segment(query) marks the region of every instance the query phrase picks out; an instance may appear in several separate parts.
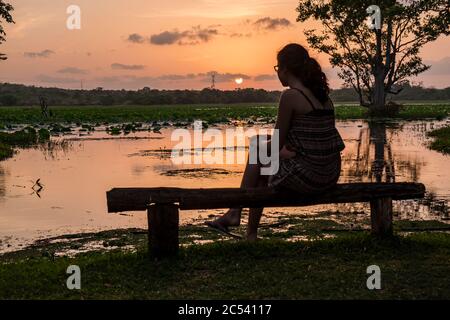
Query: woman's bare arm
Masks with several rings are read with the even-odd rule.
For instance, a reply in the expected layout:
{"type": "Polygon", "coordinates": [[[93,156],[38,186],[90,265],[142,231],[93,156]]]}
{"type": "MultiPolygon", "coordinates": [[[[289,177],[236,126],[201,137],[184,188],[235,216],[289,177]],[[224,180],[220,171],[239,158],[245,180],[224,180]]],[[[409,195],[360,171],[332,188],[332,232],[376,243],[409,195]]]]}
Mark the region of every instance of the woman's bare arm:
{"type": "Polygon", "coordinates": [[[282,149],[286,142],[288,132],[293,112],[293,107],[294,97],[290,91],[284,91],[282,94],[280,99],[275,129],[278,129],[279,133],[279,149],[282,149]]]}

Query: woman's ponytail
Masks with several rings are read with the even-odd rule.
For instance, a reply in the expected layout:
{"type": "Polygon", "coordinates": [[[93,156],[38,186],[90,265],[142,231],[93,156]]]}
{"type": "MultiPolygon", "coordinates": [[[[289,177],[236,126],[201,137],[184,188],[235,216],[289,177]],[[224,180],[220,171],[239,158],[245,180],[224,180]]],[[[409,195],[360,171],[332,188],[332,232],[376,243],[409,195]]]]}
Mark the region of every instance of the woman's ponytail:
{"type": "Polygon", "coordinates": [[[290,72],[301,80],[305,86],[311,90],[314,95],[321,103],[325,103],[329,98],[329,93],[330,91],[327,78],[317,60],[310,57],[306,49],[298,44],[292,43],[285,46],[278,54],[278,60],[280,67],[286,67],[290,72]]]}

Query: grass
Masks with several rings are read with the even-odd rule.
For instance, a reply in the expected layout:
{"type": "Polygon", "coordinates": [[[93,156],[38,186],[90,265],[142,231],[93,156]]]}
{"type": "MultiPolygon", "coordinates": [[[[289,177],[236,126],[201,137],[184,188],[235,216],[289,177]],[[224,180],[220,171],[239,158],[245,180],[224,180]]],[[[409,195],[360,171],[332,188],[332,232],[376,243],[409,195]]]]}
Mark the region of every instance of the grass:
{"type": "MultiPolygon", "coordinates": [[[[316,219],[307,219],[294,216],[281,221],[289,225],[296,221],[295,228],[289,227],[286,231],[269,233],[266,225],[264,229],[266,238],[255,243],[222,239],[217,234],[199,226],[183,226],[180,231],[181,244],[186,244],[195,231],[196,239],[210,239],[212,243],[184,246],[180,250],[178,257],[159,261],[152,260],[147,254],[145,230],[115,230],[98,233],[66,236],[68,242],[58,241],[44,241],[39,246],[0,256],[0,299],[446,299],[450,298],[450,234],[441,232],[418,232],[382,240],[371,236],[365,231],[342,231],[343,224],[320,217],[316,219]],[[116,250],[82,253],[72,257],[56,257],[49,252],[63,246],[78,248],[88,240],[93,241],[102,240],[105,247],[116,246],[123,247],[132,243],[136,244],[137,251],[116,250]],[[69,265],[78,265],[81,269],[81,291],[66,289],[66,270],[69,265]],[[381,268],[381,290],[367,290],[367,267],[374,264],[381,268]],[[294,231],[308,235],[316,240],[289,242],[283,236],[291,236],[294,231]],[[318,237],[318,230],[331,227],[341,229],[333,238],[318,237]]],[[[396,230],[417,229],[423,224],[397,221],[396,230]]],[[[450,227],[438,222],[428,222],[423,225],[425,229],[431,226],[450,227]]],[[[60,236],[52,240],[62,240],[60,236]]]]}
{"type": "Polygon", "coordinates": [[[30,124],[35,123],[50,123],[54,122],[59,123],[113,123],[153,121],[192,121],[196,119],[201,119],[208,122],[228,122],[228,118],[243,119],[251,117],[271,117],[276,116],[276,111],[273,104],[263,104],[213,105],[170,105],[148,106],[91,106],[69,107],[52,107],[53,117],[46,119],[42,118],[40,109],[36,107],[29,107],[25,108],[17,107],[6,107],[0,109],[0,124],[3,123],[17,124],[24,123],[30,124]]]}
{"type": "Polygon", "coordinates": [[[450,234],[423,234],[397,238],[387,241],[376,240],[365,234],[359,234],[333,239],[319,240],[312,243],[265,240],[254,244],[248,243],[222,242],[182,248],[178,258],[159,261],[151,261],[143,249],[134,253],[126,252],[93,253],[81,255],[75,259],[65,258],[50,259],[46,258],[1,265],[0,270],[0,299],[244,299],[411,299],[450,298],[450,234]],[[371,291],[366,288],[366,267],[377,264],[382,270],[382,291],[371,291]],[[81,268],[82,291],[70,291],[65,286],[67,266],[75,264],[81,268]]]}
{"type": "Polygon", "coordinates": [[[431,143],[430,147],[431,149],[439,151],[446,154],[450,154],[450,126],[446,126],[432,131],[428,133],[428,136],[434,137],[435,138],[433,142],[431,143]]]}
{"type": "MultiPolygon", "coordinates": [[[[109,123],[167,121],[187,121],[191,122],[197,118],[209,123],[226,123],[231,119],[259,119],[268,122],[274,122],[277,114],[277,105],[272,103],[244,103],[240,104],[183,105],[126,106],[87,106],[65,107],[51,107],[53,116],[49,118],[43,118],[39,107],[0,107],[0,125],[23,124],[66,123],[109,123]]],[[[446,103],[437,104],[405,105],[395,117],[401,119],[423,119],[427,118],[440,119],[447,117],[450,111],[450,104],[446,103]]],[[[366,108],[355,105],[336,105],[336,119],[363,119],[368,117],[366,108]]]]}

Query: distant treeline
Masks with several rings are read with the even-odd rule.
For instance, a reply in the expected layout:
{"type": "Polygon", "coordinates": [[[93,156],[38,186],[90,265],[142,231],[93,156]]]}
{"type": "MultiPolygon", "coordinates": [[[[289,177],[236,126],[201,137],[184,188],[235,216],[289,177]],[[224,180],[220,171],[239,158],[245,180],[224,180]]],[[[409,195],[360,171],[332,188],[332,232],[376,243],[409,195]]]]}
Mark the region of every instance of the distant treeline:
{"type": "MultiPolygon", "coordinates": [[[[44,98],[49,106],[56,105],[62,106],[67,105],[150,105],[173,104],[222,103],[237,103],[278,102],[282,91],[267,91],[263,89],[255,89],[251,88],[232,90],[222,90],[206,88],[202,90],[162,90],[152,89],[147,87],[139,90],[106,90],[99,88],[88,90],[80,90],[38,87],[4,83],[0,85],[0,106],[26,106],[39,105],[40,97],[44,98]]],[[[397,96],[391,96],[392,100],[450,100],[450,87],[443,89],[426,88],[407,85],[397,96]]],[[[358,102],[358,97],[353,89],[342,88],[331,91],[331,98],[336,102],[358,102]]]]}

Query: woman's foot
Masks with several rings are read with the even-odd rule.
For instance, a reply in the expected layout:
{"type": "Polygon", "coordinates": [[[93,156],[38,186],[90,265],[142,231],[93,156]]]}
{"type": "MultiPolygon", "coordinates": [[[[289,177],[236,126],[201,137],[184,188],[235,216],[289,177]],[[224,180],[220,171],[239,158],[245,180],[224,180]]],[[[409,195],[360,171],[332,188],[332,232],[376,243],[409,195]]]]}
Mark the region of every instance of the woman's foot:
{"type": "Polygon", "coordinates": [[[224,214],[220,217],[213,221],[214,223],[226,228],[229,227],[235,227],[240,225],[241,213],[242,209],[240,208],[231,208],[224,214]]]}

